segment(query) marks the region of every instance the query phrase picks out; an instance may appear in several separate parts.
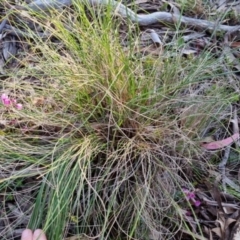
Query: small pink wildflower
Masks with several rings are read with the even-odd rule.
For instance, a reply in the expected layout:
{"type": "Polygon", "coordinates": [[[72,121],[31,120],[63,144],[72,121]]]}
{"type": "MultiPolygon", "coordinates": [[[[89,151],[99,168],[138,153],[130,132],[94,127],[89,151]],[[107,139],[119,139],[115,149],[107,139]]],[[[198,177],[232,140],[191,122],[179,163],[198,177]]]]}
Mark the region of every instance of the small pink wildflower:
{"type": "Polygon", "coordinates": [[[201,202],[198,200],[195,200],[194,204],[197,208],[198,207],[201,205],[201,202]]]}
{"type": "Polygon", "coordinates": [[[186,195],[187,199],[190,200],[195,198],[196,197],[194,192],[187,192],[186,195]]]}
{"type": "Polygon", "coordinates": [[[7,94],[3,93],[1,96],[1,98],[2,104],[6,106],[6,107],[13,106],[17,109],[20,110],[22,110],[23,106],[22,104],[16,102],[18,101],[15,99],[10,99],[7,94]]]}
{"type": "Polygon", "coordinates": [[[6,99],[2,99],[4,100],[2,101],[5,106],[10,106],[11,104],[11,100],[7,98],[6,99]]]}
{"type": "Polygon", "coordinates": [[[196,200],[196,196],[194,192],[195,191],[189,191],[189,190],[184,188],[183,191],[185,194],[185,196],[187,200],[192,202],[196,207],[199,207],[201,204],[202,203],[198,200],[196,200]]]}
{"type": "Polygon", "coordinates": [[[1,100],[2,102],[5,106],[9,106],[11,103],[11,101],[6,94],[2,94],[1,96],[1,100]]]}
{"type": "Polygon", "coordinates": [[[1,100],[3,101],[3,100],[8,98],[8,97],[4,92],[1,96],[1,100]]]}
{"type": "Polygon", "coordinates": [[[22,104],[18,103],[16,105],[16,109],[21,110],[22,110],[23,106],[22,104]]]}

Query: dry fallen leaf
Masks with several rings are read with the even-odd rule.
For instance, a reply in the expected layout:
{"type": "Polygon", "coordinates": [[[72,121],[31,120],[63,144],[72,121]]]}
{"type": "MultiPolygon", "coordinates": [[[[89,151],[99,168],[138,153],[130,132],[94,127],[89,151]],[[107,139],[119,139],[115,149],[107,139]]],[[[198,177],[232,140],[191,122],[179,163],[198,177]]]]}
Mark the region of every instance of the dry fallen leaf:
{"type": "Polygon", "coordinates": [[[35,97],[35,99],[34,97],[32,101],[33,105],[40,107],[38,106],[43,106],[45,103],[45,98],[43,97],[35,97]]]}
{"type": "Polygon", "coordinates": [[[232,136],[222,140],[218,141],[210,142],[211,143],[206,143],[201,145],[202,147],[208,150],[215,150],[220,149],[227,146],[231,144],[237,140],[239,139],[239,133],[236,133],[232,135],[232,136]]]}
{"type": "Polygon", "coordinates": [[[232,42],[231,44],[230,42],[230,47],[237,48],[239,48],[240,46],[240,42],[232,42]]]}
{"type": "Polygon", "coordinates": [[[210,230],[215,233],[218,237],[221,237],[221,228],[220,227],[216,227],[218,228],[214,228],[210,230]]]}
{"type": "Polygon", "coordinates": [[[233,236],[231,240],[240,240],[240,226],[239,222],[235,224],[237,225],[234,226],[233,232],[233,236]]]}

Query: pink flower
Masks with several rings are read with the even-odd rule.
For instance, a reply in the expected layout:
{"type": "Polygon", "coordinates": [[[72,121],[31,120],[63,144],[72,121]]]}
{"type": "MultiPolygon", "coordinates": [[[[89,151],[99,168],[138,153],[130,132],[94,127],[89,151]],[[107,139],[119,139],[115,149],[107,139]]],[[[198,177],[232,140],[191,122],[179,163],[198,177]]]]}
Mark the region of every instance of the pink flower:
{"type": "Polygon", "coordinates": [[[201,202],[198,200],[195,200],[194,204],[197,208],[198,207],[201,205],[201,202]]]}
{"type": "Polygon", "coordinates": [[[17,108],[15,109],[22,110],[23,106],[22,104],[18,103],[17,103],[15,107],[17,108]]]}
{"type": "Polygon", "coordinates": [[[3,101],[3,100],[8,98],[8,97],[4,92],[1,96],[1,100],[3,101]]]}
{"type": "Polygon", "coordinates": [[[198,200],[196,200],[196,196],[194,192],[195,191],[190,191],[187,189],[183,188],[183,192],[185,193],[185,196],[187,200],[192,202],[196,207],[199,207],[201,204],[202,203],[198,200]]]}
{"type": "Polygon", "coordinates": [[[9,106],[11,103],[11,101],[6,94],[2,94],[1,97],[2,102],[5,106],[9,106]]]}
{"type": "Polygon", "coordinates": [[[2,101],[5,106],[9,106],[11,104],[11,100],[7,98],[6,99],[2,99],[4,100],[2,101]]]}
{"type": "Polygon", "coordinates": [[[23,106],[22,104],[16,102],[18,101],[15,99],[10,99],[7,94],[3,93],[1,96],[1,100],[3,104],[4,105],[8,107],[9,106],[14,106],[16,109],[21,110],[22,110],[23,106]]]}
{"type": "Polygon", "coordinates": [[[196,197],[194,192],[188,192],[187,194],[186,192],[186,196],[188,200],[194,199],[196,197]]]}

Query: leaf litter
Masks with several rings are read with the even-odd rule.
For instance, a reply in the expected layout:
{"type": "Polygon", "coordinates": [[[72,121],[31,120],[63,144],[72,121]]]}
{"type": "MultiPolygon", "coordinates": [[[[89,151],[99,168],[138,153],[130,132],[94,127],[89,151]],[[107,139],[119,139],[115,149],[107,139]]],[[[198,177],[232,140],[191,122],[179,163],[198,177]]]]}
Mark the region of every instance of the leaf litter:
{"type": "MultiPolygon", "coordinates": [[[[235,79],[240,80],[238,71],[240,70],[239,60],[240,54],[240,23],[239,19],[240,11],[240,5],[238,1],[208,1],[205,6],[202,1],[198,1],[193,7],[199,11],[192,10],[191,14],[195,15],[192,22],[186,17],[181,20],[187,27],[183,29],[178,29],[178,34],[182,34],[182,40],[185,44],[183,48],[178,48],[178,54],[185,56],[196,57],[206,50],[214,54],[222,60],[223,67],[226,72],[234,72],[232,76],[228,76],[232,82],[234,89],[239,92],[239,85],[235,84],[235,79]],[[222,19],[217,19],[214,25],[206,26],[206,22],[202,19],[204,15],[215,16],[220,15],[220,13],[231,14],[232,18],[226,18],[222,24],[222,19]],[[223,31],[224,37],[224,41],[219,41],[217,33],[223,31]],[[209,12],[206,12],[206,6],[210,8],[209,12]],[[204,26],[209,31],[204,31],[204,26]],[[201,7],[197,8],[199,2],[201,7]]],[[[196,195],[201,203],[194,206],[188,217],[187,212],[183,211],[185,220],[189,223],[190,231],[180,230],[176,239],[211,239],[234,240],[240,239],[240,203],[239,198],[235,194],[230,195],[217,187],[220,183],[219,182],[215,185],[210,186],[204,183],[195,191],[194,196],[196,195]],[[199,225],[206,238],[199,235],[199,225]]],[[[177,18],[181,11],[183,1],[159,1],[137,0],[124,2],[130,9],[132,5],[137,6],[137,13],[154,13],[160,10],[167,11],[167,24],[157,22],[150,19],[148,24],[140,21],[140,28],[141,36],[135,51],[136,54],[140,53],[144,55],[162,56],[165,48],[173,48],[178,44],[178,40],[173,39],[176,33],[172,26],[168,27],[166,25],[170,23],[177,23],[177,18]]],[[[25,5],[37,11],[36,4],[40,4],[39,0],[34,2],[25,1],[12,1],[8,4],[0,3],[0,54],[0,78],[4,78],[6,71],[14,69],[14,71],[25,64],[31,64],[35,66],[34,59],[29,58],[29,62],[20,64],[21,55],[27,55],[28,48],[27,43],[24,44],[25,39],[34,37],[19,27],[16,23],[18,20],[12,21],[9,9],[20,9],[19,19],[23,21],[27,19],[24,14],[25,5]]],[[[27,194],[31,192],[34,185],[30,184],[23,192],[19,191],[15,192],[14,200],[8,201],[5,196],[0,195],[1,202],[9,203],[1,208],[0,229],[0,235],[9,232],[5,236],[9,239],[17,239],[27,223],[33,204],[30,198],[26,198],[27,194]],[[11,227],[14,223],[14,230],[11,227]]],[[[205,143],[201,143],[199,146],[206,150],[213,150],[222,155],[222,161],[219,165],[219,172],[212,171],[212,176],[215,175],[216,179],[221,179],[222,184],[229,184],[235,191],[240,192],[239,182],[226,170],[228,157],[237,145],[239,141],[238,118],[236,113],[232,121],[233,125],[232,134],[227,133],[228,137],[205,143]]],[[[43,39],[51,37],[48,32],[33,24],[28,22],[30,29],[43,39]]],[[[127,38],[127,26],[123,23],[120,33],[123,48],[128,52],[129,48],[127,38]]],[[[34,105],[39,106],[43,106],[46,100],[41,95],[33,98],[34,105]]],[[[47,130],[53,133],[61,130],[57,129],[53,126],[44,126],[47,130]]],[[[66,239],[89,239],[84,236],[73,236],[66,239]]],[[[6,175],[6,169],[1,169],[0,174],[1,178],[6,175]]],[[[198,86],[200,92],[209,87],[209,85],[202,85],[204,87],[198,86]]],[[[70,5],[72,1],[60,1],[65,5],[70,5]]],[[[184,115],[182,114],[182,125],[187,124],[184,120],[184,115]]],[[[9,169],[7,172],[11,173],[15,169],[9,169]]],[[[53,5],[53,7],[62,8],[58,5],[53,5]]],[[[27,131],[35,131],[34,127],[27,131]]],[[[28,123],[20,123],[26,126],[28,123]]],[[[185,8],[183,13],[188,12],[185,8]]],[[[42,178],[40,172],[38,177],[42,178]]],[[[44,4],[40,6],[47,7],[44,4]]]]}

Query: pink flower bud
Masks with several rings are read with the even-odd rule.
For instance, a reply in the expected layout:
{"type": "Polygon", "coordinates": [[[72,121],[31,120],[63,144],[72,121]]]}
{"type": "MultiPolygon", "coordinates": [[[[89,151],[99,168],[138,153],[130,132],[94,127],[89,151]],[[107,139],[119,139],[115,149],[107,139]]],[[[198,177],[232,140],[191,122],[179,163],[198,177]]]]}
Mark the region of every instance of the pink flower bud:
{"type": "Polygon", "coordinates": [[[199,200],[195,200],[194,203],[195,206],[198,207],[202,204],[201,203],[199,200]]]}
{"type": "Polygon", "coordinates": [[[8,98],[4,98],[6,99],[2,99],[2,103],[6,106],[9,106],[11,104],[11,100],[8,98]]]}
{"type": "Polygon", "coordinates": [[[192,202],[196,207],[198,207],[202,204],[201,203],[199,200],[196,200],[196,196],[194,191],[189,191],[188,189],[184,188],[182,189],[184,193],[187,200],[192,202]]]}
{"type": "Polygon", "coordinates": [[[22,110],[23,106],[23,105],[19,103],[17,104],[16,105],[16,109],[21,110],[22,110]]]}
{"type": "Polygon", "coordinates": [[[186,196],[188,200],[196,198],[195,197],[195,196],[194,192],[188,192],[186,195],[186,196]]]}
{"type": "Polygon", "coordinates": [[[1,100],[3,101],[4,99],[8,98],[8,97],[4,92],[1,96],[1,100]]]}

